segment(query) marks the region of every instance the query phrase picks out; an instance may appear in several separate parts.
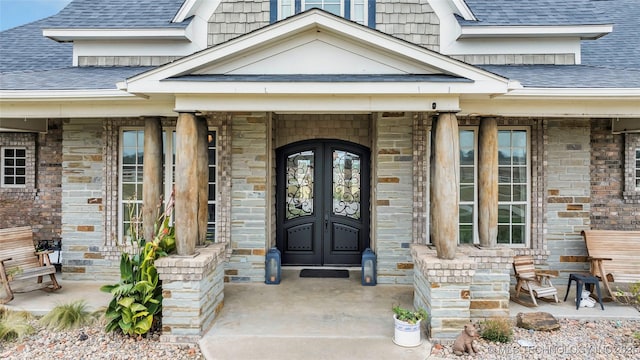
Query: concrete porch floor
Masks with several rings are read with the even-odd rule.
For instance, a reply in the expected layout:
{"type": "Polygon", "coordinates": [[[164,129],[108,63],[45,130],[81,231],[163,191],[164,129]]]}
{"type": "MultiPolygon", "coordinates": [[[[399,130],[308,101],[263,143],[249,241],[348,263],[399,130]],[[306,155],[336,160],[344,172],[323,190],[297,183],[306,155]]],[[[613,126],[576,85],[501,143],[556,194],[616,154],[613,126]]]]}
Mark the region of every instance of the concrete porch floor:
{"type": "MultiPolygon", "coordinates": [[[[385,358],[424,359],[430,355],[431,344],[425,340],[421,346],[414,348],[405,348],[395,345],[392,341],[393,333],[392,306],[398,304],[407,307],[412,307],[413,286],[380,285],[372,287],[360,286],[360,269],[350,271],[350,278],[298,278],[299,269],[285,269],[280,285],[250,284],[225,284],[225,304],[216,322],[200,341],[201,350],[207,359],[357,359],[385,358]]],[[[111,295],[99,291],[102,282],[60,280],[63,288],[56,292],[35,291],[16,295],[14,300],[5,306],[12,310],[26,310],[37,315],[43,315],[58,304],[84,299],[93,311],[107,305],[111,295]]],[[[556,285],[561,302],[557,304],[539,301],[539,307],[526,307],[510,301],[510,316],[514,317],[520,312],[547,312],[559,318],[570,318],[587,320],[606,319],[640,319],[640,312],[630,306],[625,306],[612,302],[605,302],[605,311],[598,307],[575,309],[574,297],[575,285],[566,302],[562,302],[567,285],[556,285]]]]}

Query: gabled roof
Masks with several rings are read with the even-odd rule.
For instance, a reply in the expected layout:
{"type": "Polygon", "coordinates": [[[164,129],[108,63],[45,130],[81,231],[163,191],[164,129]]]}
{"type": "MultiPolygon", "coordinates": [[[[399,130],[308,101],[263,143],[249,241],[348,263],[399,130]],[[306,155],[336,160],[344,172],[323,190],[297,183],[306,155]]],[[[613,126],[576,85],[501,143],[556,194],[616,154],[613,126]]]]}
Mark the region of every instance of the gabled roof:
{"type": "Polygon", "coordinates": [[[593,4],[598,1],[584,0],[464,0],[478,21],[471,21],[458,18],[458,22],[464,26],[539,26],[586,25],[609,24],[606,12],[593,4]]]}
{"type": "Polygon", "coordinates": [[[103,1],[89,0],[75,0],[57,14],[50,18],[51,22],[47,28],[54,29],[103,29],[124,28],[128,29],[147,28],[185,28],[189,22],[173,23],[172,21],[184,2],[184,0],[107,0],[103,1]]]}
{"type": "MultiPolygon", "coordinates": [[[[265,74],[270,75],[269,82],[283,83],[282,78],[290,79],[294,76],[303,75],[298,82],[327,82],[332,78],[335,82],[332,91],[339,92],[338,88],[348,76],[357,75],[358,86],[350,85],[341,87],[366,93],[381,91],[365,84],[374,82],[405,83],[396,90],[390,87],[387,91],[409,91],[419,93],[432,86],[427,84],[441,83],[441,93],[501,93],[507,91],[509,84],[508,80],[475,67],[359,24],[319,9],[312,9],[263,28],[128,79],[122,86],[130,92],[139,93],[183,93],[191,91],[195,93],[227,93],[231,79],[242,81],[234,89],[234,93],[252,92],[259,88],[264,93],[270,88],[266,85],[244,86],[245,82],[264,82],[265,74]],[[423,87],[414,85],[407,87],[406,82],[423,82],[423,87]],[[408,79],[417,74],[416,80],[408,79]],[[218,85],[223,78],[225,85],[218,85]]],[[[278,85],[274,85],[272,91],[287,91],[278,85]]],[[[300,89],[293,86],[289,91],[295,92],[300,89]]]]}

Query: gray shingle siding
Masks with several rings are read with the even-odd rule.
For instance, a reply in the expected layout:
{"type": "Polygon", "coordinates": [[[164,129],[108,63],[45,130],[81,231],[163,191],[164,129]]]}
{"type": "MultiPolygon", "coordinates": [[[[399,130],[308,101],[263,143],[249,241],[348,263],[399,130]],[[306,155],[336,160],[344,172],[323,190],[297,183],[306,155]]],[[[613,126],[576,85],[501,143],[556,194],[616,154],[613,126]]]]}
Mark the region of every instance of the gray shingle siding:
{"type": "Polygon", "coordinates": [[[429,4],[424,0],[376,0],[376,29],[402,39],[425,47],[431,50],[439,51],[439,20],[429,4]]]}

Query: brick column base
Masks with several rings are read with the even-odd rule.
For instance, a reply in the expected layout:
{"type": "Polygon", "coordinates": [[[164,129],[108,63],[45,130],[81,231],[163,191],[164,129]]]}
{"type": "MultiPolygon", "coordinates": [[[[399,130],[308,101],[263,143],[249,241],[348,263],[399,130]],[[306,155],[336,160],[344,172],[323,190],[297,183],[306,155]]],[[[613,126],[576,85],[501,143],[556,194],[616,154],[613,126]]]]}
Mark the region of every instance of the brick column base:
{"type": "Polygon", "coordinates": [[[162,327],[161,341],[172,343],[197,343],[204,334],[212,325],[223,306],[225,244],[213,244],[208,246],[196,248],[196,254],[192,257],[188,257],[172,255],[158,259],[155,263],[159,276],[162,281],[163,294],[162,327]]]}
{"type": "Polygon", "coordinates": [[[415,265],[414,270],[414,308],[425,308],[429,314],[427,325],[428,336],[434,341],[446,341],[453,340],[470,320],[471,288],[472,279],[475,274],[476,264],[473,259],[461,254],[457,255],[454,260],[438,259],[435,250],[423,245],[412,245],[412,253],[415,265]]]}

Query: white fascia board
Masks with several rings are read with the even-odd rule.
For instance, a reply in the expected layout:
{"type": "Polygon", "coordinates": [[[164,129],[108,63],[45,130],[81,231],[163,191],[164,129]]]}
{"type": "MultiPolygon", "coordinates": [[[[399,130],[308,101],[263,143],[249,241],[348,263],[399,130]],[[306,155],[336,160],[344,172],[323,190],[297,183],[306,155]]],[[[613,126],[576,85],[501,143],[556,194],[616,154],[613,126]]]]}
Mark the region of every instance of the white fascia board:
{"type": "Polygon", "coordinates": [[[476,67],[390,36],[384,35],[372,29],[354,24],[346,20],[325,14],[318,11],[311,11],[298,15],[289,21],[285,20],[262,29],[192,55],[169,64],[128,79],[128,86],[135,88],[134,84],[144,82],[157,82],[163,79],[196,72],[212,62],[234,56],[257,46],[261,46],[278,41],[297,33],[313,28],[334,33],[360,43],[364,45],[395,53],[425,64],[445,72],[477,81],[482,80],[492,81],[507,86],[508,80],[502,77],[483,70],[476,67]]]}
{"type": "Polygon", "coordinates": [[[454,3],[453,4],[457,10],[457,14],[464,18],[466,20],[472,21],[476,21],[477,19],[468,6],[464,0],[450,0],[454,3]]]}
{"type": "Polygon", "coordinates": [[[174,101],[172,97],[166,99],[150,100],[133,97],[129,99],[119,99],[115,98],[105,99],[95,99],[85,98],[67,99],[61,98],[44,100],[40,99],[31,100],[23,99],[19,101],[0,101],[0,118],[19,118],[23,119],[42,118],[56,118],[89,117],[103,118],[112,117],[168,116],[176,116],[174,110],[174,101]]]}
{"type": "Polygon", "coordinates": [[[457,39],[470,38],[503,38],[536,37],[578,37],[581,39],[597,39],[613,31],[613,25],[571,25],[569,26],[461,26],[461,31],[457,39]]]}
{"type": "Polygon", "coordinates": [[[0,103],[19,101],[40,101],[63,100],[91,100],[134,99],[140,98],[138,96],[116,89],[98,89],[96,90],[0,90],[0,103]]]}
{"type": "Polygon", "coordinates": [[[518,98],[555,99],[561,98],[568,99],[581,99],[624,98],[640,98],[640,88],[539,88],[525,87],[527,88],[516,89],[504,94],[495,95],[496,98],[502,98],[507,99],[514,98],[518,98]]]}
{"type": "Polygon", "coordinates": [[[343,96],[335,96],[328,94],[322,96],[299,94],[257,94],[242,96],[232,95],[199,94],[195,95],[176,95],[175,112],[210,111],[263,111],[309,113],[355,113],[379,111],[459,111],[459,98],[454,95],[447,96],[441,95],[399,96],[357,95],[343,96]]]}
{"type": "Polygon", "coordinates": [[[511,98],[500,97],[489,99],[484,99],[476,97],[466,98],[462,97],[460,101],[461,115],[468,116],[494,116],[517,117],[566,117],[579,118],[598,117],[613,118],[617,117],[624,118],[640,118],[640,96],[634,97],[607,98],[596,101],[591,97],[579,98],[570,97],[564,98],[560,97],[552,99],[527,97],[511,98]]]}
{"type": "Polygon", "coordinates": [[[127,29],[123,28],[121,29],[43,29],[43,36],[47,37],[60,42],[68,42],[78,40],[113,40],[117,39],[126,40],[176,40],[191,41],[191,33],[185,28],[159,28],[137,29],[127,29]]]}
{"type": "MultiPolygon", "coordinates": [[[[470,83],[462,82],[458,83],[454,82],[449,83],[435,82],[217,82],[195,81],[162,81],[155,84],[145,84],[140,83],[129,84],[127,92],[150,94],[154,93],[181,94],[337,94],[384,94],[388,95],[437,94],[502,94],[508,92],[508,85],[492,81],[482,81],[470,83]]],[[[120,82],[118,86],[124,86],[120,82]]]]}

